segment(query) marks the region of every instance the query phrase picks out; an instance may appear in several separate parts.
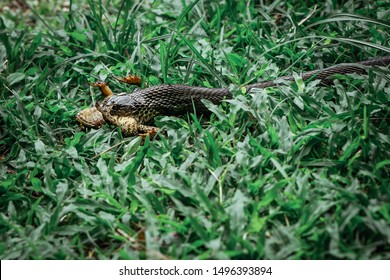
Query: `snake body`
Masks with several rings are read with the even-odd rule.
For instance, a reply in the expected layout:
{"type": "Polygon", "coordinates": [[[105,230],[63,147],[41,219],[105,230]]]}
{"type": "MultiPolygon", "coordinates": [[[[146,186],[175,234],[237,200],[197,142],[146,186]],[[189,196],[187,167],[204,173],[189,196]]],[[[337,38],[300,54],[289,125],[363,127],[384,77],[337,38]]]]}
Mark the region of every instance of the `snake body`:
{"type": "Polygon", "coordinates": [[[164,84],[162,85],[154,86],[144,89],[137,90],[129,94],[119,95],[115,95],[108,97],[96,108],[104,115],[108,114],[120,116],[131,116],[136,117],[139,122],[146,124],[153,120],[154,116],[165,115],[181,115],[187,112],[193,112],[195,107],[197,113],[202,114],[209,112],[201,100],[205,99],[209,100],[215,104],[219,104],[222,100],[233,97],[228,88],[210,88],[189,86],[177,84],[174,85],[164,84]]]}
{"type": "MultiPolygon", "coordinates": [[[[328,85],[332,83],[331,77],[336,74],[350,74],[354,73],[359,74],[365,74],[367,67],[374,66],[386,66],[390,65],[390,56],[382,57],[355,63],[348,63],[338,64],[327,68],[305,72],[301,76],[303,80],[318,79],[324,84],[328,85]]],[[[295,77],[291,76],[285,76],[279,78],[275,80],[257,83],[250,85],[246,86],[246,90],[248,91],[253,88],[265,88],[269,87],[276,86],[284,81],[293,81],[295,77]]]]}
{"type": "MultiPolygon", "coordinates": [[[[97,110],[101,113],[105,121],[122,128],[123,133],[127,135],[132,135],[142,132],[150,132],[151,127],[147,126],[156,116],[167,115],[181,115],[196,110],[197,113],[203,114],[208,112],[207,107],[200,101],[205,98],[215,104],[220,104],[223,100],[232,98],[232,94],[228,88],[210,88],[190,86],[177,84],[173,85],[164,84],[143,89],[138,89],[131,93],[115,95],[111,95],[105,98],[101,103],[96,105],[97,110]]],[[[355,63],[347,64],[340,64],[324,69],[306,72],[301,75],[303,80],[316,79],[321,80],[322,83],[327,84],[331,83],[331,76],[335,74],[348,74],[352,73],[363,74],[367,72],[367,67],[374,66],[386,66],[390,65],[390,56],[387,56],[355,63]]],[[[270,81],[257,83],[245,86],[247,92],[254,88],[265,88],[279,85],[281,83],[294,80],[293,76],[286,76],[270,81]]]]}

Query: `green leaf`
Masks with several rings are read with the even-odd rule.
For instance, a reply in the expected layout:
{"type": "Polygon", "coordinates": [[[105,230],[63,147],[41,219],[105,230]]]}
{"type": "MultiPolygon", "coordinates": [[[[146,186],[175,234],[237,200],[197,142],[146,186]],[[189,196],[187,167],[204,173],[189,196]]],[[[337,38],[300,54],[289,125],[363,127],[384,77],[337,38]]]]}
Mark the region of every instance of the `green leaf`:
{"type": "MultiPolygon", "coordinates": [[[[295,72],[294,71],[293,75],[295,82],[298,87],[298,93],[304,93],[305,88],[305,84],[301,76],[299,75],[295,72]]],[[[300,104],[301,107],[304,105],[300,104]]],[[[299,105],[299,102],[298,103],[299,105]]]]}
{"type": "Polygon", "coordinates": [[[261,217],[257,214],[259,213],[254,212],[251,217],[251,218],[249,226],[249,232],[256,233],[260,232],[263,228],[266,223],[267,219],[267,217],[261,217]]]}
{"type": "Polygon", "coordinates": [[[38,155],[42,155],[46,153],[46,148],[44,143],[39,139],[35,142],[34,147],[35,147],[35,151],[36,151],[38,155]]]}
{"type": "Polygon", "coordinates": [[[233,53],[228,53],[227,56],[229,60],[232,64],[236,66],[243,67],[247,64],[247,59],[242,57],[237,54],[233,53]]]}
{"type": "Polygon", "coordinates": [[[13,85],[19,82],[20,81],[24,80],[26,76],[25,73],[17,72],[13,73],[11,73],[7,78],[7,80],[9,84],[9,85],[13,85]]]}
{"type": "Polygon", "coordinates": [[[39,178],[33,177],[32,176],[31,181],[33,189],[37,192],[42,192],[42,184],[41,180],[37,179],[39,178]]]}
{"type": "Polygon", "coordinates": [[[248,201],[249,201],[247,197],[239,190],[237,190],[234,195],[226,209],[227,214],[230,216],[230,224],[233,229],[243,229],[246,225],[247,218],[245,210],[245,206],[248,201]]]}
{"type": "Polygon", "coordinates": [[[81,42],[82,43],[86,43],[88,39],[88,38],[85,34],[76,32],[71,32],[68,34],[76,40],[81,42]]]}
{"type": "Polygon", "coordinates": [[[68,47],[64,45],[62,45],[60,46],[61,50],[66,54],[64,55],[70,56],[74,55],[73,54],[72,50],[68,47]]]}

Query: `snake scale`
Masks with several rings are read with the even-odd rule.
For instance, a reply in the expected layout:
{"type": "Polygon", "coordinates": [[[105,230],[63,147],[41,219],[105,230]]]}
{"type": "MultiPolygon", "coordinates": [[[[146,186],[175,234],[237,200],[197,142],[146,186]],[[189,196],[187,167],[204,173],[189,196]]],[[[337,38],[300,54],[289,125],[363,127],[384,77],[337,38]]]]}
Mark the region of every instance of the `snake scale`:
{"type": "MultiPolygon", "coordinates": [[[[147,125],[153,121],[154,117],[164,115],[182,115],[195,109],[197,113],[202,114],[208,112],[206,107],[201,100],[206,99],[215,104],[219,104],[225,99],[232,99],[232,92],[227,88],[210,88],[182,85],[179,84],[173,85],[164,84],[143,89],[138,89],[131,93],[113,95],[107,84],[103,83],[97,85],[104,94],[106,92],[107,97],[100,103],[96,104],[96,108],[88,108],[78,113],[76,119],[81,123],[90,127],[98,127],[107,122],[120,127],[124,135],[136,135],[155,134],[156,128],[147,125]]],[[[325,84],[331,84],[331,77],[335,74],[349,74],[353,73],[362,74],[366,73],[367,67],[376,66],[386,66],[390,65],[390,56],[387,56],[355,63],[345,64],[340,64],[327,68],[306,72],[301,75],[303,80],[316,79],[325,84]]],[[[294,76],[285,76],[271,81],[257,83],[245,86],[247,92],[254,88],[265,88],[275,86],[284,81],[290,81],[294,80],[294,76]]]]}

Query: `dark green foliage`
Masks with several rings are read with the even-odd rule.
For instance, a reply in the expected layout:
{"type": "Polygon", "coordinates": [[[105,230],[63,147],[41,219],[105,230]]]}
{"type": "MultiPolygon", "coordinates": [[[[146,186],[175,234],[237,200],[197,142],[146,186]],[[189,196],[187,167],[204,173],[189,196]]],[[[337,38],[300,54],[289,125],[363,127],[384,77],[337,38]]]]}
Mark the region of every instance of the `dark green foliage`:
{"type": "Polygon", "coordinates": [[[235,88],[235,97],[218,107],[204,101],[213,113],[209,119],[196,115],[156,118],[156,125],[164,131],[153,140],[136,137],[123,138],[118,129],[108,126],[95,130],[81,131],[74,120],[75,113],[101,99],[100,93],[89,87],[88,81],[107,80],[117,92],[133,90],[111,79],[111,75],[135,74],[143,78],[145,84],[182,83],[190,85],[216,87],[244,84],[346,62],[352,62],[389,54],[389,15],[387,1],[327,1],[305,4],[301,1],[167,1],[87,1],[71,1],[68,8],[54,2],[46,6],[28,7],[23,17],[15,5],[1,3],[0,29],[0,259],[365,259],[390,259],[390,85],[388,69],[370,71],[368,75],[338,76],[333,86],[323,87],[317,81],[303,82],[297,74],[294,84],[245,93],[235,88]]]}

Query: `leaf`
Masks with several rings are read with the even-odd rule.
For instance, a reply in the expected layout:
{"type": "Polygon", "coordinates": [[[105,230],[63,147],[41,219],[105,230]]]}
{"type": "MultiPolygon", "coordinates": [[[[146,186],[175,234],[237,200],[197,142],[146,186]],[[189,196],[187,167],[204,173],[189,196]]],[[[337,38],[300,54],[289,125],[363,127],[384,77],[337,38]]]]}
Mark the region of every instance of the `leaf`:
{"type": "Polygon", "coordinates": [[[242,57],[237,54],[233,53],[228,53],[227,56],[229,60],[232,64],[236,66],[243,67],[247,64],[247,59],[242,57]]]}
{"type": "Polygon", "coordinates": [[[237,190],[234,195],[229,206],[227,208],[226,206],[226,211],[230,217],[230,224],[233,229],[243,229],[246,225],[247,218],[245,214],[245,207],[246,203],[250,200],[239,190],[237,190]]]}
{"type": "Polygon", "coordinates": [[[257,209],[262,210],[260,209],[265,208],[273,201],[277,198],[277,194],[275,190],[272,189],[272,190],[267,191],[261,198],[260,202],[257,205],[257,209]]]}
{"type": "Polygon", "coordinates": [[[294,104],[298,106],[301,110],[304,110],[304,104],[303,100],[301,96],[295,96],[293,100],[294,104]]]}
{"type": "Polygon", "coordinates": [[[62,45],[60,46],[61,50],[66,54],[64,55],[70,56],[74,55],[73,54],[72,50],[68,47],[64,45],[62,45]]]}
{"type": "Polygon", "coordinates": [[[128,144],[124,147],[125,152],[122,157],[122,162],[125,158],[126,160],[130,154],[131,155],[137,151],[140,146],[142,142],[142,138],[140,137],[136,137],[128,144]]]}
{"type": "Polygon", "coordinates": [[[387,165],[390,165],[390,160],[384,160],[376,164],[375,168],[378,169],[380,169],[387,165]]]}
{"type": "Polygon", "coordinates": [[[25,79],[25,73],[17,72],[13,73],[11,73],[7,78],[7,80],[10,86],[11,85],[16,84],[18,82],[24,79],[25,79]]]}
{"type": "Polygon", "coordinates": [[[260,217],[257,212],[254,212],[251,217],[249,228],[249,232],[257,233],[261,231],[265,224],[267,220],[267,217],[260,217]]]}
{"type": "Polygon", "coordinates": [[[69,35],[74,38],[74,39],[83,43],[86,43],[88,39],[86,35],[81,33],[75,32],[70,32],[69,35]]]}
{"type": "Polygon", "coordinates": [[[68,184],[66,180],[62,180],[57,184],[56,189],[56,195],[59,202],[61,202],[64,198],[66,191],[67,193],[68,188],[68,184]]]}
{"type": "Polygon", "coordinates": [[[31,178],[31,182],[33,189],[37,192],[41,192],[42,190],[42,184],[41,180],[37,179],[39,178],[33,177],[31,178]]]}
{"type": "Polygon", "coordinates": [[[39,138],[35,143],[34,145],[35,149],[35,151],[36,151],[38,155],[42,155],[45,154],[46,150],[45,145],[39,138]]]}
{"type": "Polygon", "coordinates": [[[76,148],[72,146],[70,147],[67,149],[66,148],[66,153],[69,157],[73,159],[77,159],[78,157],[78,153],[76,148]]]}
{"type": "Polygon", "coordinates": [[[77,132],[73,137],[70,142],[69,145],[70,146],[76,146],[78,143],[79,145],[80,139],[86,134],[83,132],[77,132]]]}
{"type": "Polygon", "coordinates": [[[28,58],[32,57],[36,52],[37,48],[41,45],[42,38],[42,34],[40,31],[39,33],[35,35],[30,48],[28,49],[27,54],[26,54],[28,58]]]}
{"type": "Polygon", "coordinates": [[[41,107],[40,106],[36,106],[33,114],[37,120],[41,117],[42,111],[41,107]]]}
{"type": "Polygon", "coordinates": [[[295,72],[293,72],[293,76],[296,84],[298,87],[298,93],[304,93],[305,85],[304,81],[303,81],[302,77],[295,72]]]}

